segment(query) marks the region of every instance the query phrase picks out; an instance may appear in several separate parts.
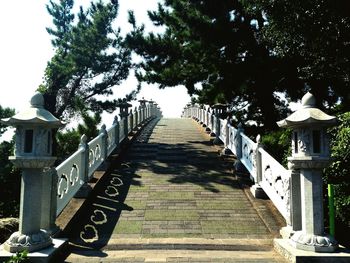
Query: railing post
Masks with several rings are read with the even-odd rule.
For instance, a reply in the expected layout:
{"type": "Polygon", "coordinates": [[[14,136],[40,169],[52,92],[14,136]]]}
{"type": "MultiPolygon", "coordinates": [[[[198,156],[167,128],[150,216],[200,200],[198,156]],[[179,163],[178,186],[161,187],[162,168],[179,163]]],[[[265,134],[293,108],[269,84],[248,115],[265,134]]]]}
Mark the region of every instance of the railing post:
{"type": "Polygon", "coordinates": [[[143,122],[143,117],[142,106],[140,106],[138,107],[139,113],[139,124],[143,122]]]}
{"type": "Polygon", "coordinates": [[[130,121],[129,128],[130,126],[129,134],[132,132],[134,124],[134,117],[132,109],[130,109],[130,121]]]}
{"type": "Polygon", "coordinates": [[[214,111],[216,122],[216,123],[212,126],[216,126],[215,127],[215,129],[214,128],[212,129],[216,131],[215,132],[215,138],[213,142],[213,143],[218,145],[222,143],[219,137],[221,132],[220,122],[219,113],[220,110],[217,107],[214,111]]]}
{"type": "Polygon", "coordinates": [[[115,136],[114,141],[116,145],[116,149],[119,148],[119,143],[120,135],[119,128],[120,130],[118,118],[116,115],[114,118],[113,124],[115,128],[115,136]]]}
{"type": "Polygon", "coordinates": [[[131,104],[127,103],[126,99],[123,99],[123,101],[118,103],[117,106],[118,107],[120,108],[120,117],[122,121],[123,119],[124,124],[123,131],[125,135],[125,141],[128,141],[128,116],[129,118],[128,108],[132,106],[131,104]]]}
{"type": "Polygon", "coordinates": [[[209,122],[210,112],[210,108],[211,107],[207,106],[206,111],[206,131],[208,131],[209,127],[209,122]]]}
{"type": "Polygon", "coordinates": [[[241,172],[245,170],[245,168],[243,164],[241,163],[242,155],[242,135],[244,132],[243,126],[242,123],[239,123],[237,127],[237,133],[235,139],[234,137],[234,142],[236,150],[236,158],[237,158],[234,164],[235,170],[241,172]]]}
{"type": "Polygon", "coordinates": [[[80,140],[79,149],[81,149],[81,168],[80,166],[81,171],[80,173],[81,177],[80,179],[83,184],[75,195],[76,198],[86,198],[92,189],[92,187],[88,184],[89,180],[88,171],[89,173],[89,146],[87,142],[87,136],[83,133],[80,140]]]}
{"type": "Polygon", "coordinates": [[[108,135],[106,130],[106,126],[104,123],[101,127],[100,132],[99,132],[102,136],[102,142],[101,149],[102,147],[101,152],[103,157],[103,161],[107,161],[106,160],[108,156],[107,154],[108,150],[108,135]]]}
{"type": "Polygon", "coordinates": [[[123,119],[124,123],[124,127],[123,125],[124,129],[125,139],[127,142],[128,138],[128,115],[125,115],[123,119]]]}
{"type": "Polygon", "coordinates": [[[211,129],[210,129],[209,125],[210,126],[211,117],[210,108],[208,105],[207,112],[207,122],[205,131],[209,134],[210,134],[211,129]]]}
{"type": "Polygon", "coordinates": [[[140,106],[139,107],[141,115],[140,119],[142,120],[139,122],[144,122],[146,118],[146,105],[147,99],[146,101],[143,97],[140,101],[139,99],[140,106]]]}
{"type": "Polygon", "coordinates": [[[211,135],[209,136],[215,136],[215,131],[214,133],[215,128],[214,115],[215,117],[214,113],[214,109],[212,108],[211,107],[210,122],[211,129],[209,134],[211,135]]]}
{"type": "Polygon", "coordinates": [[[151,106],[150,103],[147,107],[147,120],[151,115],[151,106]]]}
{"type": "Polygon", "coordinates": [[[261,142],[261,137],[259,134],[256,139],[255,159],[255,168],[253,172],[256,174],[256,181],[255,181],[253,186],[250,189],[251,192],[255,198],[266,198],[266,195],[262,188],[261,189],[260,183],[262,180],[262,165],[261,154],[259,150],[261,147],[262,149],[261,142]]]}
{"type": "Polygon", "coordinates": [[[136,128],[138,125],[139,119],[137,107],[135,107],[134,110],[135,120],[133,129],[137,129],[136,128]]]}
{"type": "Polygon", "coordinates": [[[206,108],[204,104],[202,107],[202,127],[206,127],[206,108]]]}
{"type": "Polygon", "coordinates": [[[231,150],[229,148],[230,141],[229,126],[229,117],[227,117],[224,122],[225,135],[224,148],[222,153],[225,155],[229,155],[231,152],[231,150]]]}
{"type": "Polygon", "coordinates": [[[146,116],[146,108],[144,107],[141,108],[142,122],[146,121],[145,120],[146,116]]]}

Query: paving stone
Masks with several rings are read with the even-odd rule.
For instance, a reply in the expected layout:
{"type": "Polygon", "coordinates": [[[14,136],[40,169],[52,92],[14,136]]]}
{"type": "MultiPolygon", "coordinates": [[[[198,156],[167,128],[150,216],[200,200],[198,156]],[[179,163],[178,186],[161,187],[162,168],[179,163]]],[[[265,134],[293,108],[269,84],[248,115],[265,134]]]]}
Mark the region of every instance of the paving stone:
{"type": "MultiPolygon", "coordinates": [[[[91,221],[95,209],[87,209],[83,216],[79,226],[71,234],[71,242],[97,249],[107,246],[111,237],[121,240],[132,237],[143,239],[166,238],[193,238],[222,239],[233,238],[237,239],[248,238],[264,239],[273,236],[256,209],[268,214],[263,202],[254,205],[231,172],[230,167],[219,156],[216,148],[211,145],[207,136],[200,133],[197,124],[191,120],[185,119],[162,119],[154,128],[149,128],[132,144],[121,165],[105,178],[106,183],[101,185],[99,192],[95,194],[113,199],[106,195],[105,191],[112,177],[118,177],[124,184],[117,187],[119,194],[113,197],[116,201],[108,201],[108,208],[99,207],[106,214],[106,223],[98,224],[91,221]],[[90,232],[82,235],[89,236],[89,242],[85,242],[80,238],[87,225],[90,232]],[[94,233],[92,228],[96,229],[97,237],[93,237],[94,233]]],[[[161,262],[241,262],[224,259],[216,260],[210,257],[201,259],[183,256],[166,258],[161,262]]],[[[135,261],[125,258],[125,262],[143,262],[146,258],[134,257],[135,261]]],[[[261,261],[264,258],[259,258],[260,261],[244,261],[245,262],[276,262],[274,261],[261,261]]],[[[268,217],[269,224],[273,224],[273,217],[268,217]]],[[[148,257],[147,262],[153,262],[148,257]]],[[[123,262],[119,260],[109,262],[123,262]]]]}

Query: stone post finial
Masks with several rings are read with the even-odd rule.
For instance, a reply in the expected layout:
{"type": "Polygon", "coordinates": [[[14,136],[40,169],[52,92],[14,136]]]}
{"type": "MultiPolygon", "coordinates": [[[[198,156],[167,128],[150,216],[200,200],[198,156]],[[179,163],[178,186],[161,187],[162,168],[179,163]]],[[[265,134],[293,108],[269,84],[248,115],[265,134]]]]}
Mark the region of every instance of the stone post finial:
{"type": "Polygon", "coordinates": [[[116,116],[118,115],[114,116],[113,123],[114,124],[116,124],[118,121],[118,116],[116,116]]]}

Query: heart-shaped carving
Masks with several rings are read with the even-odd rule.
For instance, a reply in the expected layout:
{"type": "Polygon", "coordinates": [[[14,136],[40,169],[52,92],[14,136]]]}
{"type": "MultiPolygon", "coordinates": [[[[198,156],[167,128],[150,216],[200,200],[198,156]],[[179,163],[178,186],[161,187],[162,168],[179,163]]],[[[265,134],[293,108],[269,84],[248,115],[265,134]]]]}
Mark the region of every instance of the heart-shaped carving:
{"type": "Polygon", "coordinates": [[[105,191],[106,194],[111,197],[114,197],[119,195],[119,193],[116,187],[112,186],[107,186],[107,189],[105,191]]]}
{"type": "Polygon", "coordinates": [[[99,225],[103,224],[107,222],[107,218],[106,214],[101,210],[98,209],[94,210],[93,215],[90,217],[91,221],[97,225],[99,225]]]}
{"type": "Polygon", "coordinates": [[[98,233],[97,229],[92,225],[88,224],[84,226],[84,231],[81,231],[80,234],[80,238],[86,243],[91,243],[96,241],[100,238],[98,237],[98,233]]]}
{"type": "Polygon", "coordinates": [[[123,184],[122,180],[121,179],[117,177],[113,177],[110,182],[111,185],[116,186],[122,186],[123,184]]]}

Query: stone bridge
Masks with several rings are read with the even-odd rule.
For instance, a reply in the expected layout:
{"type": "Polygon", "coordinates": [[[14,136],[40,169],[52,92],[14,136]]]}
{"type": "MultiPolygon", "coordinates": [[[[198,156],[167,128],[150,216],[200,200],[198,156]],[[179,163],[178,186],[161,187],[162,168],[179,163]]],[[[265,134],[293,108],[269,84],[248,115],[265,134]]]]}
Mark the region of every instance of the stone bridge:
{"type": "Polygon", "coordinates": [[[349,262],[349,253],[339,246],[333,237],[324,233],[323,216],[321,169],[326,166],[329,159],[329,146],[326,139],[326,127],[334,124],[336,119],[315,108],[314,97],[309,93],[303,96],[303,108],[277,124],[282,127],[293,128],[292,155],[289,159],[289,169],[285,168],[264,150],[258,137],[256,142],[244,134],[242,126],[233,127],[228,120],[222,118],[226,106],[218,105],[213,107],[189,105],[185,108],[181,119],[164,119],[156,103],[140,100],[140,107],[129,111],[130,103],[120,102],[120,120],[116,117],[112,127],[102,126],[100,134],[89,143],[83,135],[78,150],[57,167],[51,167],[55,159],[52,155],[52,130],[60,126],[61,122],[44,109],[42,95],[36,94],[31,100],[31,108],[1,122],[16,127],[16,152],[10,158],[23,172],[19,231],[14,233],[0,248],[0,259],[7,258],[16,252],[28,250],[31,262],[286,262],[329,262],[349,262]]]}
{"type": "Polygon", "coordinates": [[[116,161],[111,161],[112,169],[106,173],[94,190],[85,207],[65,234],[71,242],[71,253],[66,260],[70,262],[91,262],[104,258],[117,262],[127,260],[134,262],[152,261],[157,262],[209,262],[236,262],[238,258],[243,262],[283,262],[282,258],[273,251],[273,238],[278,236],[278,231],[284,224],[283,219],[267,200],[255,200],[246,187],[243,181],[232,173],[232,160],[221,157],[218,153],[219,148],[212,146],[209,136],[192,119],[153,119],[135,139],[122,157],[116,161]]]}

